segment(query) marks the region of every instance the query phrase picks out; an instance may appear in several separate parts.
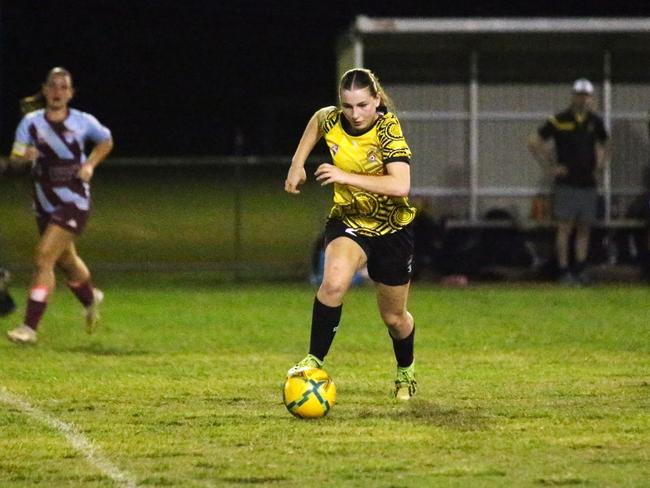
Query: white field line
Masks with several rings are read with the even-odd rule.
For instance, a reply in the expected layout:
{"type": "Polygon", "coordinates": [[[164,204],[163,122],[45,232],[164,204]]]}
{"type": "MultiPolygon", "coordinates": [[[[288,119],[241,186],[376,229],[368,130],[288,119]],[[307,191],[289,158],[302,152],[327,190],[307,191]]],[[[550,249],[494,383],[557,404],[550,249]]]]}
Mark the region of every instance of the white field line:
{"type": "Polygon", "coordinates": [[[98,448],[94,446],[90,440],[76,430],[73,425],[62,421],[43,411],[33,406],[23,399],[2,387],[0,390],[0,402],[12,407],[57,431],[65,437],[75,450],[83,455],[91,465],[107,476],[111,478],[118,486],[128,488],[136,488],[137,484],[135,478],[128,473],[122,471],[105,457],[98,448]]]}

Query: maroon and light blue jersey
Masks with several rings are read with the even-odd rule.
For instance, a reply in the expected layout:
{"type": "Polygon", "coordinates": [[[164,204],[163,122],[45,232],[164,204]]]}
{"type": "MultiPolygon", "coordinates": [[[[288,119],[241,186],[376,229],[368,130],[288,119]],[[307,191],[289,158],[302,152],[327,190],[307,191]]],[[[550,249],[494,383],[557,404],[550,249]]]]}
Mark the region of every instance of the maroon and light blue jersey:
{"type": "Polygon", "coordinates": [[[90,209],[90,186],[77,177],[78,170],[86,162],[85,146],[88,141],[97,144],[111,138],[111,132],[90,114],[70,108],[68,116],[63,122],[51,122],[46,119],[45,110],[41,109],[28,114],[23,118],[18,126],[12,151],[13,156],[24,156],[27,146],[33,146],[39,151],[39,157],[33,162],[32,173],[34,179],[35,205],[38,214],[53,214],[59,207],[74,205],[79,211],[86,212],[90,209]]]}

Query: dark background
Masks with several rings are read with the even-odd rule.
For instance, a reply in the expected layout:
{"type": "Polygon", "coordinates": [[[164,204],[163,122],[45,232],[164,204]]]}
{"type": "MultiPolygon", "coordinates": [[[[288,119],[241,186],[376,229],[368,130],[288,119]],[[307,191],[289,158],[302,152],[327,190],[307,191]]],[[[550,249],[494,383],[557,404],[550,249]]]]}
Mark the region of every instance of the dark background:
{"type": "Polygon", "coordinates": [[[0,3],[0,152],[8,153],[19,118],[18,99],[37,92],[47,71],[54,66],[64,66],[73,73],[77,93],[72,105],[93,114],[112,129],[117,146],[112,156],[162,156],[230,154],[291,154],[309,116],[316,108],[335,103],[336,87],[335,47],[337,37],[348,29],[357,14],[376,16],[477,17],[534,16],[540,17],[579,16],[625,17],[649,15],[650,9],[647,0],[620,2],[563,1],[551,2],[482,1],[378,2],[273,1],[121,0],[11,0],[0,3]],[[243,150],[235,144],[237,132],[244,138],[243,150]]]}

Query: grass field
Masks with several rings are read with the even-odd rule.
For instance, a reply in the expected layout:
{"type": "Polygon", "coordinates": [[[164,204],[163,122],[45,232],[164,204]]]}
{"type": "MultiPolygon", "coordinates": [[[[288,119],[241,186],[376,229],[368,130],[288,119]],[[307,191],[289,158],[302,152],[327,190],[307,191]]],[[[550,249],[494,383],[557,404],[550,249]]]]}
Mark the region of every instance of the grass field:
{"type": "MultiPolygon", "coordinates": [[[[416,284],[410,306],[417,320],[416,350],[420,391],[408,404],[397,404],[389,398],[394,363],[390,341],[378,318],[372,288],[355,289],[346,299],[342,324],[326,365],[338,388],[338,402],[329,416],[313,422],[292,418],[282,405],[280,386],[287,368],[305,353],[313,289],[306,285],[224,285],[206,274],[122,274],[103,275],[98,278],[107,293],[104,328],[94,337],[83,334],[79,309],[69,292],[60,287],[44,321],[39,345],[22,348],[0,340],[0,487],[61,487],[144,486],[213,487],[259,486],[280,487],[329,486],[343,487],[520,486],[648,486],[650,475],[650,330],[648,318],[649,289],[638,286],[565,289],[553,287],[480,286],[459,290],[416,284]]],[[[20,316],[0,320],[3,330],[14,325],[20,316]]]]}

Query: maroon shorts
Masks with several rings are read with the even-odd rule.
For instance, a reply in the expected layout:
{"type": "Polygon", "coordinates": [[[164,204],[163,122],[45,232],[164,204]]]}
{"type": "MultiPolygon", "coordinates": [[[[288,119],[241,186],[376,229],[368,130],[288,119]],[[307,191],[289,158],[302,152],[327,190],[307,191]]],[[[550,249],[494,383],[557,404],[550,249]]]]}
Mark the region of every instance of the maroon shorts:
{"type": "Polygon", "coordinates": [[[53,213],[37,212],[36,218],[38,227],[40,234],[43,234],[48,225],[56,225],[77,235],[82,233],[87,223],[90,211],[80,210],[75,204],[70,203],[57,206],[53,213]]]}

